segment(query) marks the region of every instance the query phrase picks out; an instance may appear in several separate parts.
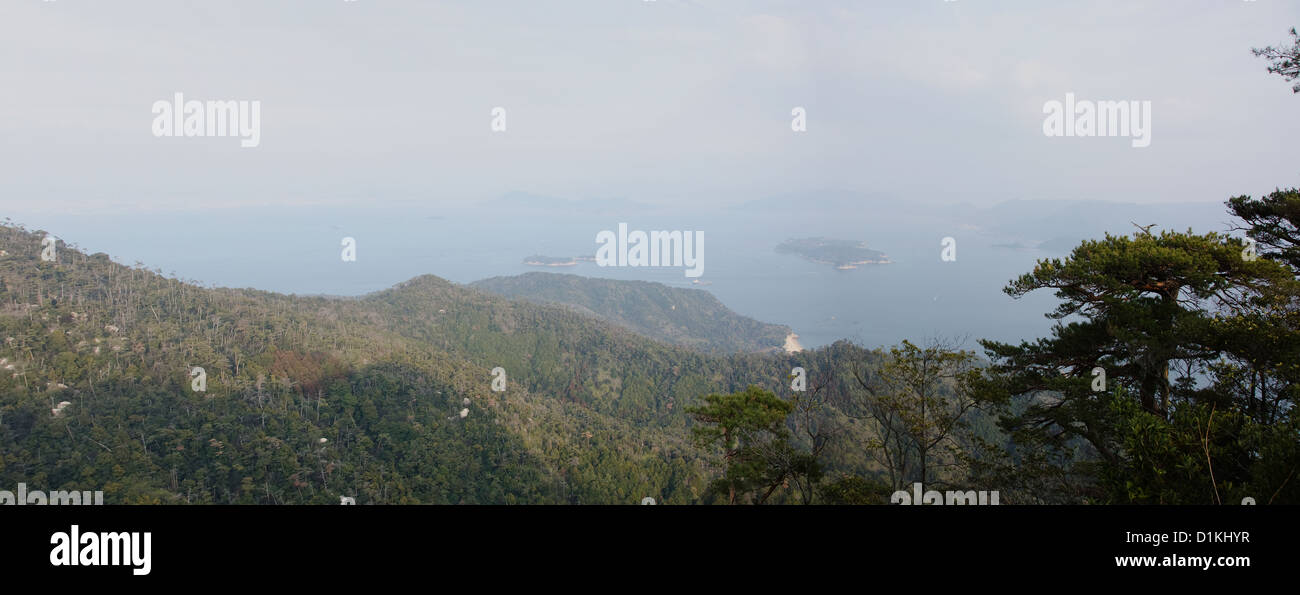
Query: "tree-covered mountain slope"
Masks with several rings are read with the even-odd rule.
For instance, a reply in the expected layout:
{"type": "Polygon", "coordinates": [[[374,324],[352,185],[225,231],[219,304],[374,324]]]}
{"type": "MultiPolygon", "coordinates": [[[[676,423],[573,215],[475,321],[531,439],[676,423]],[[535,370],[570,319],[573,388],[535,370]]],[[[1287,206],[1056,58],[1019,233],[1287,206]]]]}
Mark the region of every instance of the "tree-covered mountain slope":
{"type": "MultiPolygon", "coordinates": [[[[44,233],[0,225],[0,487],[25,483],[33,489],[103,490],[108,503],[334,503],[351,496],[359,503],[635,503],[647,495],[668,503],[706,502],[705,488],[717,469],[717,453],[704,453],[690,440],[690,418],[682,410],[710,392],[734,391],[753,383],[788,396],[790,369],[829,354],[715,356],[665,344],[565,307],[507,299],[427,275],[359,299],[290,296],[249,289],[204,288],[56,242],[53,261],[42,260],[44,233]],[[505,391],[492,390],[498,366],[505,371],[505,391]],[[195,391],[200,367],[206,390],[195,391]]],[[[845,358],[862,356],[861,350],[841,345],[845,358]]]]}
{"type": "Polygon", "coordinates": [[[653,282],[603,279],[564,274],[534,272],[510,277],[495,277],[475,282],[471,286],[494,294],[541,303],[561,304],[614,323],[660,341],[717,354],[774,351],[781,349],[791,329],[787,326],[764,323],[735,313],[705,290],[676,288],[653,282]]]}

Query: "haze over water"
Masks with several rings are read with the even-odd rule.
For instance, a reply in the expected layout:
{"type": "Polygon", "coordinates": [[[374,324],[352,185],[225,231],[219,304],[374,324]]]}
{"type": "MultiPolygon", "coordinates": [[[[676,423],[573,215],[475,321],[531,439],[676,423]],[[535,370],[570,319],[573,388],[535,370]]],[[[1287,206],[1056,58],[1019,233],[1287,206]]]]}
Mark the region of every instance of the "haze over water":
{"type": "Polygon", "coordinates": [[[1223,231],[1227,218],[1219,204],[1089,207],[1081,203],[1012,203],[997,209],[901,206],[858,196],[788,208],[768,204],[682,216],[629,206],[622,214],[488,206],[450,211],[427,208],[385,209],[236,209],[201,212],[68,216],[23,222],[47,230],[89,252],[104,251],[125,264],[141,263],[170,275],[218,286],[249,287],[286,293],[358,296],[428,273],[459,283],[536,271],[649,281],[709,291],[734,311],[761,321],[791,326],[806,349],[844,339],[875,347],[937,336],[1015,341],[1043,336],[1053,322],[1042,316],[1056,304],[1049,291],[1014,300],[1000,291],[1009,281],[1032,270],[1037,258],[1061,257],[1082,238],[1100,238],[1103,232],[1132,234],[1131,218],[1142,224],[1162,221],[1161,229],[1223,231]],[[680,268],[601,267],[587,261],[571,267],[527,267],[522,260],[533,254],[568,257],[594,254],[596,232],[615,229],[621,221],[634,230],[705,231],[703,284],[693,284],[680,268]],[[843,270],[773,250],[784,239],[819,235],[859,241],[888,254],[893,263],[843,270]],[[343,236],[357,239],[357,262],[345,263],[339,257],[343,236]],[[957,239],[957,261],[940,261],[941,239],[949,236],[957,239]],[[1053,240],[1065,249],[1033,249],[1040,241],[1053,240]]]}

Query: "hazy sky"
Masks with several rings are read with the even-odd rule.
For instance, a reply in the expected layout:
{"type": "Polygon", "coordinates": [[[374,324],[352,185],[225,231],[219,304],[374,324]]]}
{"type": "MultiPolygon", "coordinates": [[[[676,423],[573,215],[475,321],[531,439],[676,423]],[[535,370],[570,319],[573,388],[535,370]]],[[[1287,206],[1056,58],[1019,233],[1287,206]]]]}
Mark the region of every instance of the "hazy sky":
{"type": "Polygon", "coordinates": [[[152,210],[325,203],[447,205],[521,191],[572,198],[615,197],[687,209],[823,188],[882,193],[904,200],[992,202],[1015,198],[1220,202],[1229,196],[1300,184],[1300,99],[1249,48],[1286,42],[1289,27],[1300,24],[1300,1],[1205,0],[1063,2],[992,0],[733,2],[698,0],[561,0],[438,2],[407,0],[224,1],[2,0],[0,17],[0,212],[6,215],[114,209],[152,210]],[[1043,104],[1069,92],[1085,99],[1151,101],[1152,144],[1141,150],[1118,138],[1045,138],[1043,104]],[[241,149],[236,138],[154,138],[151,105],[178,92],[197,100],[260,100],[261,146],[241,149]],[[791,108],[806,107],[808,132],[791,131],[791,108]],[[507,108],[507,131],[491,132],[491,109],[507,108]]]}

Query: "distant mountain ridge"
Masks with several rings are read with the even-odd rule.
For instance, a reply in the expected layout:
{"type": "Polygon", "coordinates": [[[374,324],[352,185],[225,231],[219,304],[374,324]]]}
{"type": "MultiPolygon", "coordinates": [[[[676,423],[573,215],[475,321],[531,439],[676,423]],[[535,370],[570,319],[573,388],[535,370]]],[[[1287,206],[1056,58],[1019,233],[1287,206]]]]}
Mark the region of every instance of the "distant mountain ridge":
{"type": "Polygon", "coordinates": [[[474,288],[505,297],[527,300],[535,303],[563,305],[579,312],[602,319],[659,341],[716,354],[776,351],[781,349],[792,330],[786,326],[761,322],[735,313],[705,290],[676,288],[652,282],[615,280],[554,273],[532,272],[518,276],[489,278],[469,285],[474,288]]]}

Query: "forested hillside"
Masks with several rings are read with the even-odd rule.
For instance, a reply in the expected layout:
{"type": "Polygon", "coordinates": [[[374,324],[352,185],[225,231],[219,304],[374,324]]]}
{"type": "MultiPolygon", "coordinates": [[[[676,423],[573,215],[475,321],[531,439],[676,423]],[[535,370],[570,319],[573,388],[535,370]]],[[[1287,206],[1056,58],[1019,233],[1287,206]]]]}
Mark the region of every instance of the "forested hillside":
{"type": "Polygon", "coordinates": [[[426,276],[360,299],[289,296],[253,290],[204,288],[57,243],[54,262],[41,260],[43,234],[8,225],[0,229],[0,481],[58,489],[103,489],[110,503],[337,503],[343,495],[364,503],[581,502],[633,503],[645,496],[676,503],[708,501],[705,491],[716,460],[691,441],[684,407],[709,392],[734,390],[755,383],[780,391],[795,361],[775,356],[716,357],[660,343],[561,307],[513,301],[426,276]],[[495,367],[505,370],[506,391],[491,390],[495,367]],[[194,391],[193,369],[202,367],[206,390],[194,391]]]}
{"type": "Polygon", "coordinates": [[[705,290],[674,288],[661,284],[642,281],[620,281],[563,274],[533,272],[511,277],[496,277],[475,282],[471,286],[494,294],[541,303],[561,304],[609,321],[660,341],[718,354],[780,350],[791,329],[785,326],[764,323],[735,313],[705,290]]]}
{"type": "MultiPolygon", "coordinates": [[[[1300,393],[1300,234],[1300,193],[1293,189],[1227,201],[1249,241],[1216,233],[1150,231],[1083,241],[1065,258],[1046,259],[1004,287],[1011,298],[1047,289],[1059,299],[1050,336],[1016,344],[982,341],[983,355],[940,339],[871,350],[845,342],[800,353],[716,353],[670,344],[567,306],[511,299],[427,275],[360,298],[297,297],[253,290],[208,288],[117,263],[16,226],[0,226],[0,486],[103,491],[107,503],[360,503],[635,503],[648,496],[661,503],[776,503],[880,504],[916,484],[958,495],[993,489],[1004,503],[1292,503],[1300,501],[1300,424],[1294,404],[1300,393]]],[[[639,285],[602,281],[605,308],[617,312],[656,294],[639,285]]],[[[691,331],[708,341],[715,328],[727,343],[737,337],[726,324],[691,331]]]]}

